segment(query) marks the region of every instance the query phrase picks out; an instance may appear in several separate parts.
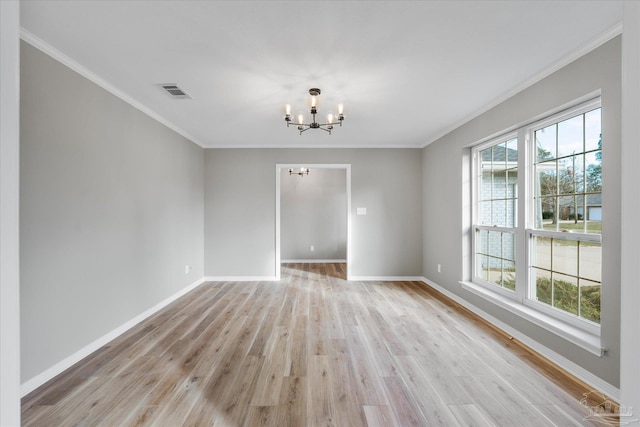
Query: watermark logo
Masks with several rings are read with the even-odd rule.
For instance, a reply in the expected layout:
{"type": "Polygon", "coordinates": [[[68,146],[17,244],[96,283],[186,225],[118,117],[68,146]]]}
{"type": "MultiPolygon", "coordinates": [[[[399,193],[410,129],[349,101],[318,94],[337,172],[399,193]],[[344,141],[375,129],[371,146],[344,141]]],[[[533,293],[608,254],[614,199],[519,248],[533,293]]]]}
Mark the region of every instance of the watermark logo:
{"type": "Polygon", "coordinates": [[[606,426],[625,426],[640,421],[636,418],[633,418],[633,408],[619,405],[613,402],[603,394],[595,390],[584,394],[582,399],[579,401],[582,406],[588,410],[588,414],[583,420],[597,423],[606,426]]]}

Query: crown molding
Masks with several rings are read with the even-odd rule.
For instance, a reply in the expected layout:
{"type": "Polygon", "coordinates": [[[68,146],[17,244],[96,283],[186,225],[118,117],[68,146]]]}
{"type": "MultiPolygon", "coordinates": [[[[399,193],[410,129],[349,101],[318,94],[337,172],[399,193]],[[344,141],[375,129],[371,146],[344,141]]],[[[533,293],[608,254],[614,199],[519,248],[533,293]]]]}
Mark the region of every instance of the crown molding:
{"type": "Polygon", "coordinates": [[[205,145],[185,131],[163,117],[146,105],[130,96],[79,63],[27,30],[21,27],[20,34],[21,39],[87,79],[130,105],[170,129],[192,142],[205,149],[205,145]]]}

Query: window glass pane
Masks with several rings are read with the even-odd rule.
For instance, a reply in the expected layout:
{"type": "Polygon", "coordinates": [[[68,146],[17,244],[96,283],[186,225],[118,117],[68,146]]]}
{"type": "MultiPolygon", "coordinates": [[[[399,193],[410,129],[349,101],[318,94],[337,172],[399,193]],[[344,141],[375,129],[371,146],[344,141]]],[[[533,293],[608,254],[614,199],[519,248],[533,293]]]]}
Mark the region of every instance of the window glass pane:
{"type": "Polygon", "coordinates": [[[483,170],[479,187],[479,200],[492,200],[492,191],[493,177],[490,169],[486,169],[488,170],[483,170]]]}
{"type": "Polygon", "coordinates": [[[578,275],[578,242],[558,239],[553,239],[552,254],[552,269],[555,271],[567,274],[574,275],[578,275]]]}
{"type": "Polygon", "coordinates": [[[515,290],[516,284],[516,272],[515,263],[512,261],[502,260],[502,286],[506,288],[511,290],[515,290]]]}
{"type": "Polygon", "coordinates": [[[585,151],[589,151],[597,149],[601,149],[601,109],[599,108],[588,112],[585,115],[585,151]]]}
{"type": "Polygon", "coordinates": [[[533,236],[533,245],[532,264],[533,266],[549,270],[551,270],[551,239],[546,237],[533,236]]]}
{"type": "Polygon", "coordinates": [[[479,212],[478,213],[478,220],[480,225],[491,225],[492,205],[492,201],[482,201],[484,202],[479,202],[478,207],[479,212]]]}
{"type": "Polygon", "coordinates": [[[558,158],[572,155],[574,153],[580,153],[584,151],[583,119],[582,115],[577,116],[558,123],[558,158]]]}
{"type": "Polygon", "coordinates": [[[500,144],[493,146],[493,158],[494,170],[501,170],[505,169],[506,159],[506,143],[500,143],[500,144]]]}
{"type": "Polygon", "coordinates": [[[506,205],[506,227],[515,227],[517,224],[517,203],[516,199],[509,199],[505,201],[506,205]]]}
{"type": "Polygon", "coordinates": [[[555,197],[543,197],[534,199],[536,216],[534,228],[543,229],[556,230],[556,219],[555,212],[557,200],[555,197]]]}
{"type": "Polygon", "coordinates": [[[553,300],[553,306],[557,308],[572,314],[578,315],[578,280],[576,277],[554,273],[552,274],[553,300]]]}
{"type": "Polygon", "coordinates": [[[558,187],[556,175],[556,171],[557,161],[550,161],[548,162],[541,163],[536,166],[536,195],[543,196],[557,195],[557,187],[558,187]]]}
{"type": "Polygon", "coordinates": [[[559,229],[562,230],[566,230],[570,227],[564,227],[573,217],[574,201],[574,196],[562,196],[558,198],[558,219],[560,220],[559,229]]]}
{"type": "Polygon", "coordinates": [[[478,254],[476,257],[476,262],[477,268],[476,275],[480,278],[484,280],[488,281],[488,258],[487,256],[478,254]]]}
{"type": "Polygon", "coordinates": [[[505,175],[506,187],[506,198],[517,198],[517,181],[518,177],[516,168],[507,170],[505,175]]]}
{"type": "Polygon", "coordinates": [[[601,150],[585,154],[585,183],[587,192],[602,192],[602,181],[601,158],[601,150]]]}
{"type": "Polygon", "coordinates": [[[601,285],[597,282],[593,282],[582,279],[579,280],[580,287],[580,316],[588,320],[598,323],[600,323],[600,316],[601,310],[600,306],[601,296],[601,285]]]}
{"type": "Polygon", "coordinates": [[[579,265],[580,277],[594,281],[601,282],[601,267],[602,249],[600,243],[584,242],[580,242],[580,254],[579,265]]]}
{"type": "Polygon", "coordinates": [[[506,208],[507,204],[505,200],[494,200],[492,203],[492,220],[490,225],[501,226],[506,226],[506,216],[507,212],[506,208]]]}
{"type": "Polygon", "coordinates": [[[513,167],[517,164],[518,156],[517,138],[514,138],[506,142],[507,152],[507,159],[509,164],[513,167]]]}
{"type": "Polygon", "coordinates": [[[511,233],[502,233],[502,258],[506,260],[515,261],[515,235],[511,233]]]}
{"type": "Polygon", "coordinates": [[[533,296],[535,300],[551,305],[552,299],[551,272],[534,268],[531,268],[531,280],[533,291],[533,296]]]}
{"type": "Polygon", "coordinates": [[[558,161],[558,167],[557,174],[558,178],[557,183],[557,194],[563,194],[561,195],[571,194],[575,193],[575,185],[572,174],[572,160],[573,156],[559,160],[558,161]]]}
{"type": "Polygon", "coordinates": [[[537,149],[537,160],[538,162],[556,157],[556,124],[535,131],[534,135],[537,149]]]}
{"type": "Polygon", "coordinates": [[[497,258],[501,257],[502,250],[502,246],[501,237],[502,233],[490,231],[489,234],[488,250],[487,254],[497,258]]]}
{"type": "Polygon", "coordinates": [[[478,238],[476,242],[476,251],[477,253],[486,254],[488,253],[488,231],[484,230],[479,230],[477,233],[478,238]]]}
{"type": "Polygon", "coordinates": [[[480,151],[480,163],[482,166],[480,169],[483,174],[486,171],[491,171],[491,165],[493,162],[493,149],[494,148],[490,147],[480,151]]]}
{"type": "Polygon", "coordinates": [[[602,208],[595,206],[587,206],[587,218],[591,218],[598,219],[593,221],[589,220],[586,221],[586,233],[601,234],[602,228],[600,219],[602,214],[602,208]]]}
{"type": "Polygon", "coordinates": [[[569,157],[570,161],[568,167],[568,177],[570,189],[570,193],[577,193],[584,192],[584,156],[582,153],[578,153],[569,157]]]}

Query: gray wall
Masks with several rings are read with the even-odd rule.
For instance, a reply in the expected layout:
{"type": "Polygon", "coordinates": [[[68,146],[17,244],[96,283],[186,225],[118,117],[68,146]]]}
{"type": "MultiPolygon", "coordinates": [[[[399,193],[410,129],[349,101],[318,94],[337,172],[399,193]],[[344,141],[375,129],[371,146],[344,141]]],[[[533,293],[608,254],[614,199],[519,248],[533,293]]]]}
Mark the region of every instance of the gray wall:
{"type": "Polygon", "coordinates": [[[426,277],[544,345],[576,363],[614,386],[619,386],[620,334],[620,227],[621,209],[620,178],[621,80],[620,36],[619,36],[443,137],[423,149],[424,256],[423,269],[426,277]],[[543,329],[521,319],[462,289],[458,281],[468,279],[469,269],[464,268],[463,253],[470,250],[466,247],[468,230],[462,220],[469,215],[470,204],[461,197],[461,190],[469,182],[463,182],[463,155],[468,152],[467,146],[484,138],[519,124],[523,124],[536,117],[599,89],[602,91],[603,149],[603,257],[602,316],[601,325],[603,345],[609,348],[609,353],[604,357],[599,358],[543,329]],[[442,273],[437,272],[437,263],[442,264],[442,273]]]}
{"type": "Polygon", "coordinates": [[[275,202],[276,164],[351,164],[352,224],[352,262],[348,268],[352,276],[409,276],[422,275],[422,206],[420,149],[205,149],[205,276],[275,276],[275,202]],[[367,216],[355,216],[356,207],[367,207],[367,216]]]}
{"type": "Polygon", "coordinates": [[[21,55],[21,323],[22,382],[27,381],[190,284],[203,277],[203,149],[177,134],[23,41],[21,55]],[[194,267],[188,275],[184,271],[186,263],[194,267]]]}
{"type": "Polygon", "coordinates": [[[308,175],[301,176],[296,174],[290,175],[287,168],[282,168],[281,173],[280,213],[281,223],[281,260],[344,260],[347,256],[347,212],[346,169],[313,168],[308,175]],[[310,245],[314,245],[314,251],[310,251],[310,245]]]}

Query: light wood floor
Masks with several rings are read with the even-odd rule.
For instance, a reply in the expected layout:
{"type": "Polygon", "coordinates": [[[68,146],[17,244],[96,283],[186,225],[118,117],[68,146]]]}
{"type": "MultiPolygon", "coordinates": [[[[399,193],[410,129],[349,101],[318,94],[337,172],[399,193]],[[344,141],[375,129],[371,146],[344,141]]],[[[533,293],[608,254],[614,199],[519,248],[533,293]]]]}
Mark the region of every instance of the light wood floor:
{"type": "Polygon", "coordinates": [[[26,397],[22,401],[23,426],[128,426],[147,425],[170,426],[400,426],[455,425],[505,426],[588,425],[587,410],[578,403],[586,390],[514,341],[507,338],[421,282],[346,282],[344,264],[285,264],[281,282],[214,282],[203,284],[26,397]]]}

